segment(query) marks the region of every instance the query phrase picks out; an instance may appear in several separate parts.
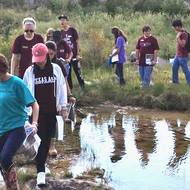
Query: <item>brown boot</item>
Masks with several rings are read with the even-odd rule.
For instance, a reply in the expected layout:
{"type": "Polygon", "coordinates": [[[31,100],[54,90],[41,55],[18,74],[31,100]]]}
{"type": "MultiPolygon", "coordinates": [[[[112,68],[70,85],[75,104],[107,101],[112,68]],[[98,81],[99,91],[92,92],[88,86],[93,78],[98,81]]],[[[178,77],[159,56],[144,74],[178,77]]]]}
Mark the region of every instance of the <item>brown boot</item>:
{"type": "Polygon", "coordinates": [[[12,164],[7,171],[5,171],[1,169],[1,172],[5,182],[6,186],[6,190],[19,190],[18,184],[16,171],[14,167],[14,164],[12,164]]]}
{"type": "Polygon", "coordinates": [[[49,151],[49,156],[56,157],[57,155],[57,151],[55,147],[55,139],[53,138],[51,142],[50,148],[49,151]]]}

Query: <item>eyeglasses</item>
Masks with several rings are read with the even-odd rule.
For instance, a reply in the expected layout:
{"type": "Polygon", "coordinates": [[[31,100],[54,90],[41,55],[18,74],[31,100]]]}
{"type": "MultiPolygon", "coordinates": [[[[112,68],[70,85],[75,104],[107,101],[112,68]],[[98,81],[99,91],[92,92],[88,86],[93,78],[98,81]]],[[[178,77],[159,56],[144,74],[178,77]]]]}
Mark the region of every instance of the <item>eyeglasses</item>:
{"type": "Polygon", "coordinates": [[[35,32],[33,31],[35,30],[25,30],[26,33],[30,32],[31,33],[35,32]]]}

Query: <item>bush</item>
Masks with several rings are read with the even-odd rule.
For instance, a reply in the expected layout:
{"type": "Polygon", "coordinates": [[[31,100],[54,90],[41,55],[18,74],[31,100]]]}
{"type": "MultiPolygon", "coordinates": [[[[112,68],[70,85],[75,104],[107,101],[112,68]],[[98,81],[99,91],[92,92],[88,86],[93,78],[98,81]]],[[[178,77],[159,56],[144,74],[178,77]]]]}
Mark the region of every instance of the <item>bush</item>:
{"type": "Polygon", "coordinates": [[[50,0],[47,6],[49,10],[50,9],[53,13],[59,14],[63,14],[63,11],[65,11],[67,7],[69,0],[63,0],[65,1],[61,0],[50,0]]]}
{"type": "Polygon", "coordinates": [[[38,20],[42,21],[46,21],[47,22],[51,20],[53,18],[51,10],[44,7],[38,7],[35,12],[35,16],[38,20]]]}
{"type": "Polygon", "coordinates": [[[8,39],[8,38],[13,30],[19,27],[17,26],[20,26],[21,22],[22,22],[21,15],[20,13],[14,14],[16,13],[12,10],[8,10],[0,9],[0,19],[1,17],[0,24],[0,33],[3,38],[8,39]]]}

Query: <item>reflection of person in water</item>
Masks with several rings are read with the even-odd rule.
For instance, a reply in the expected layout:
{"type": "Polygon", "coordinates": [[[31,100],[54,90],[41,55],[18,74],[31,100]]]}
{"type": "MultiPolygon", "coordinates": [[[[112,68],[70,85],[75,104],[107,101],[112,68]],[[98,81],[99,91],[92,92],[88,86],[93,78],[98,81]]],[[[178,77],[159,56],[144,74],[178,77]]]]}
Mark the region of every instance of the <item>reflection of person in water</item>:
{"type": "Polygon", "coordinates": [[[190,143],[189,141],[185,139],[185,127],[183,127],[179,126],[174,132],[174,144],[175,142],[173,156],[172,155],[171,159],[168,164],[170,167],[177,168],[179,164],[180,166],[181,161],[183,161],[186,156],[190,143]]]}
{"type": "Polygon", "coordinates": [[[144,118],[139,118],[137,121],[136,131],[135,134],[135,138],[136,146],[139,151],[139,152],[141,155],[141,160],[143,165],[147,165],[149,161],[149,157],[148,157],[150,153],[153,153],[156,144],[155,140],[155,136],[156,132],[154,128],[150,119],[146,120],[142,119],[144,118]]]}
{"type": "Polygon", "coordinates": [[[122,159],[123,155],[125,155],[125,142],[124,138],[125,132],[122,126],[122,119],[123,115],[117,112],[115,116],[116,126],[113,128],[109,128],[109,132],[112,137],[112,138],[114,141],[114,151],[112,152],[111,161],[113,162],[117,162],[117,161],[122,159]]]}

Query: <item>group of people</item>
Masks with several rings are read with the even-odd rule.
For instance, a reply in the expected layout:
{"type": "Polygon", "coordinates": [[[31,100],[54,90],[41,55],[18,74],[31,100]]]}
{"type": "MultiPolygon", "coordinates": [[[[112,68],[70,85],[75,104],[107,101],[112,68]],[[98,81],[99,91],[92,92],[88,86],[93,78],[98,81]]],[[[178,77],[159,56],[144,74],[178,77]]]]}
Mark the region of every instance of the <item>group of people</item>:
{"type": "MultiPolygon", "coordinates": [[[[41,139],[41,143],[37,155],[35,159],[37,171],[37,186],[42,187],[46,185],[45,176],[45,165],[52,138],[55,134],[56,124],[56,114],[62,115],[64,119],[67,119],[67,102],[75,103],[76,101],[72,94],[73,87],[71,73],[72,67],[76,75],[80,86],[83,89],[85,85],[81,71],[80,60],[79,35],[75,28],[71,27],[69,23],[69,19],[67,15],[62,15],[57,18],[60,20],[61,30],[57,30],[49,28],[45,39],[39,34],[35,33],[36,27],[36,22],[33,18],[28,17],[23,20],[23,29],[24,33],[18,36],[15,40],[12,47],[11,70],[9,74],[9,65],[5,56],[0,53],[0,170],[5,181],[7,189],[18,189],[16,173],[13,161],[14,156],[26,137],[24,125],[26,121],[30,120],[33,134],[38,134],[41,139]],[[28,114],[26,107],[32,107],[32,115],[28,114]]],[[[149,86],[154,65],[157,63],[157,59],[159,47],[157,39],[151,35],[151,30],[150,26],[144,26],[142,30],[143,36],[138,39],[136,46],[136,62],[139,66],[140,79],[143,87],[149,86]]],[[[176,54],[173,65],[173,83],[178,83],[178,70],[180,65],[186,77],[187,82],[190,86],[190,73],[188,67],[188,52],[185,47],[188,39],[188,34],[183,28],[180,20],[175,20],[172,24],[177,33],[176,40],[176,54]]],[[[110,59],[117,55],[116,66],[116,74],[119,80],[120,85],[125,85],[123,66],[127,59],[126,52],[127,39],[123,32],[117,27],[113,27],[111,31],[115,38],[114,48],[110,56],[110,59]]]]}
{"type": "MultiPolygon", "coordinates": [[[[151,83],[153,68],[158,61],[158,55],[159,47],[157,39],[151,35],[151,27],[147,25],[142,28],[143,35],[137,40],[135,55],[133,61],[135,61],[138,66],[141,83],[142,87],[149,87],[151,83]]],[[[179,83],[179,79],[178,75],[179,67],[181,67],[186,78],[187,84],[190,85],[190,72],[188,68],[188,55],[189,51],[187,47],[187,43],[190,43],[188,39],[188,33],[183,27],[181,20],[173,20],[172,25],[175,30],[177,34],[176,39],[176,54],[173,62],[172,69],[172,83],[179,83]]],[[[127,39],[122,31],[117,27],[113,27],[112,32],[115,38],[115,44],[112,53],[110,54],[110,58],[114,57],[114,56],[118,55],[118,59],[113,61],[116,65],[116,70],[115,72],[118,78],[121,86],[125,83],[123,72],[123,66],[127,59],[126,52],[127,39]]]]}
{"type": "Polygon", "coordinates": [[[0,170],[4,179],[7,189],[18,189],[17,177],[13,161],[14,156],[26,137],[25,125],[26,121],[30,121],[33,135],[37,133],[41,140],[37,155],[35,159],[37,171],[37,187],[42,187],[46,185],[45,174],[45,165],[51,143],[51,139],[55,136],[56,126],[56,114],[62,115],[64,120],[68,119],[67,106],[68,101],[73,104],[77,101],[76,100],[72,93],[73,86],[71,76],[71,68],[73,67],[81,88],[84,88],[84,81],[79,64],[80,59],[78,42],[79,38],[76,29],[70,26],[68,17],[62,14],[59,18],[61,26],[61,31],[55,31],[54,36],[47,36],[47,41],[45,41],[43,37],[35,32],[36,28],[36,21],[31,17],[24,18],[23,23],[23,29],[24,33],[18,36],[15,40],[12,47],[11,72],[9,72],[9,65],[5,56],[0,53],[0,170]],[[25,107],[32,107],[32,114],[30,115],[31,112],[25,107]]]}

